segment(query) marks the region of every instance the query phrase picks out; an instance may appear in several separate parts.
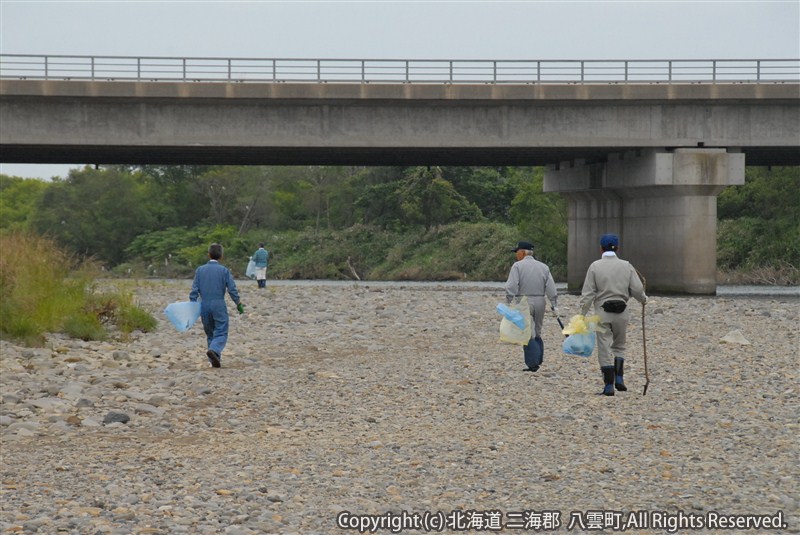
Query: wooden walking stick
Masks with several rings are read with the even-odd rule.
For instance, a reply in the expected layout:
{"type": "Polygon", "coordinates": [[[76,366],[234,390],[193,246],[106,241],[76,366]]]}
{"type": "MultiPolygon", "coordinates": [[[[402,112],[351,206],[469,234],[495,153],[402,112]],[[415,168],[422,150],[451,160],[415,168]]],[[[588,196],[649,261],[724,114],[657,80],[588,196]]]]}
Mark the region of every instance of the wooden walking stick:
{"type": "MultiPolygon", "coordinates": [[[[644,386],[642,395],[645,396],[650,382],[648,367],[646,345],[645,318],[645,304],[642,304],[642,332],[643,350],[644,368],[646,381],[644,386]]],[[[637,274],[642,282],[646,294],[646,280],[644,276],[636,269],[637,274]]]]}
{"type": "Polygon", "coordinates": [[[642,308],[642,327],[643,349],[644,366],[645,374],[646,381],[643,390],[643,396],[645,396],[649,385],[650,380],[649,376],[648,367],[646,346],[645,325],[645,306],[643,303],[642,308]]]}

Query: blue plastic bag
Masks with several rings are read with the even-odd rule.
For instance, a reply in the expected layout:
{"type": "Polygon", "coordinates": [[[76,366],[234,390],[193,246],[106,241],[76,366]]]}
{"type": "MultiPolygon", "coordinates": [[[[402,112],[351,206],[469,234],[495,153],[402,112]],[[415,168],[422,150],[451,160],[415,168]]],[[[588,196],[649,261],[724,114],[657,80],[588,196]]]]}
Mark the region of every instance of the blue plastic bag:
{"type": "Polygon", "coordinates": [[[520,311],[509,307],[506,304],[500,303],[496,305],[496,310],[507,319],[516,325],[520,329],[524,330],[526,326],[525,319],[520,311]]]}
{"type": "Polygon", "coordinates": [[[592,355],[597,337],[593,331],[588,333],[578,334],[571,334],[563,341],[562,348],[564,353],[577,356],[588,357],[592,355]]]}
{"type": "Polygon", "coordinates": [[[199,302],[176,302],[170,304],[165,308],[164,312],[167,317],[179,332],[185,332],[195,323],[200,316],[200,312],[201,306],[199,302]]]}

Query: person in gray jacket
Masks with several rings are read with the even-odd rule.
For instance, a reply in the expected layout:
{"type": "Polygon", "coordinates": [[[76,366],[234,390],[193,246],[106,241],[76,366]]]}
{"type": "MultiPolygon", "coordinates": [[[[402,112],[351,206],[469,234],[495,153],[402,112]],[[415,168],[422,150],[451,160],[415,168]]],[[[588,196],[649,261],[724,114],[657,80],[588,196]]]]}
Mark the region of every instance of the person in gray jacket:
{"type": "Polygon", "coordinates": [[[627,390],[623,380],[627,328],[630,312],[627,306],[628,298],[633,297],[644,305],[647,297],[642,283],[634,267],[628,262],[618,257],[619,239],[615,234],[605,234],[601,238],[602,257],[591,264],[587,272],[583,286],[580,304],[581,315],[585,315],[594,304],[594,313],[600,316],[599,326],[603,329],[596,333],[599,363],[604,382],[603,395],[613,396],[616,390],[623,391],[627,390]]]}
{"type": "Polygon", "coordinates": [[[547,265],[535,259],[533,255],[534,246],[531,242],[520,241],[512,251],[516,253],[516,261],[512,266],[505,287],[506,299],[509,304],[516,298],[523,296],[527,296],[532,318],[532,337],[528,344],[523,346],[524,358],[527,367],[526,371],[537,372],[542,364],[544,348],[541,333],[545,309],[545,295],[553,308],[557,307],[557,292],[553,278],[547,265]]]}

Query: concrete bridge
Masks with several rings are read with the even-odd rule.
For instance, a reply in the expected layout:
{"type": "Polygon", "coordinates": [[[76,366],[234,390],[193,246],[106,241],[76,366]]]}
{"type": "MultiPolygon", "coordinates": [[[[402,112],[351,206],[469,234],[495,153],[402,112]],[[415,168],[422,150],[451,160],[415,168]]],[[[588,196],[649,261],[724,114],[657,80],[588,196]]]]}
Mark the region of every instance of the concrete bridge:
{"type": "Polygon", "coordinates": [[[311,65],[307,80],[280,77],[275,59],[268,80],[244,76],[228,59],[187,69],[185,60],[166,80],[143,72],[141,58],[135,70],[105,74],[93,57],[91,67],[70,65],[68,75],[38,68],[11,73],[6,55],[0,68],[0,161],[31,163],[417,165],[546,165],[545,190],[559,192],[569,200],[568,284],[572,290],[580,288],[587,265],[598,256],[598,237],[608,231],[621,235],[623,254],[646,274],[650,290],[710,294],[716,291],[716,197],[725,186],[744,183],[744,165],[800,165],[800,59],[781,66],[781,76],[762,76],[765,66],[753,59],[756,73],[737,78],[714,64],[709,79],[675,79],[676,64],[657,71],[653,79],[629,78],[629,66],[608,68],[607,80],[587,79],[585,62],[565,76],[544,80],[540,61],[535,77],[504,79],[502,62],[487,62],[465,80],[458,77],[459,66],[449,62],[439,75],[417,80],[407,61],[395,74],[399,79],[369,79],[366,60],[357,60],[352,73],[323,76],[322,59],[311,65]]]}

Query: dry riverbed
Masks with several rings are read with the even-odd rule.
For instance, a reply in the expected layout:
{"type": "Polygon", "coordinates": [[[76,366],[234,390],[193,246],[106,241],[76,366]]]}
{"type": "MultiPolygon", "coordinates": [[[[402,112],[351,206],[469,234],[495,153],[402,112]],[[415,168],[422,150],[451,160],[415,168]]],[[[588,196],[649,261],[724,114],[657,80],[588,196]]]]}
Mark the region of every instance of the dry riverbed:
{"type": "MultiPolygon", "coordinates": [[[[155,534],[358,533],[350,528],[360,519],[339,514],[417,513],[428,522],[451,522],[445,529],[501,525],[509,532],[535,532],[512,528],[517,519],[560,521],[560,532],[581,531],[575,521],[598,522],[598,510],[609,531],[617,510],[625,521],[636,511],[654,511],[706,520],[715,514],[781,515],[786,525],[770,533],[800,533],[800,448],[798,298],[654,297],[647,306],[646,333],[651,384],[645,397],[639,304],[633,304],[626,375],[629,391],[610,398],[596,395],[603,387],[596,359],[563,355],[559,329],[553,316],[544,321],[545,362],[539,373],[523,373],[522,349],[498,342],[500,288],[359,284],[321,285],[274,285],[259,291],[253,281],[239,281],[247,313],[232,318],[230,339],[219,370],[208,367],[200,322],[185,334],[176,333],[161,312],[168,303],[186,299],[191,281],[143,281],[131,286],[139,303],[159,317],[159,330],[108,342],[84,342],[53,336],[45,348],[24,348],[5,342],[0,345],[0,533],[155,534]],[[736,330],[746,343],[719,341],[736,330]]],[[[577,296],[562,295],[559,304],[565,320],[577,311],[577,296]]],[[[628,533],[666,533],[669,529],[635,525],[628,533]]],[[[407,526],[401,533],[424,533],[407,526]]]]}

